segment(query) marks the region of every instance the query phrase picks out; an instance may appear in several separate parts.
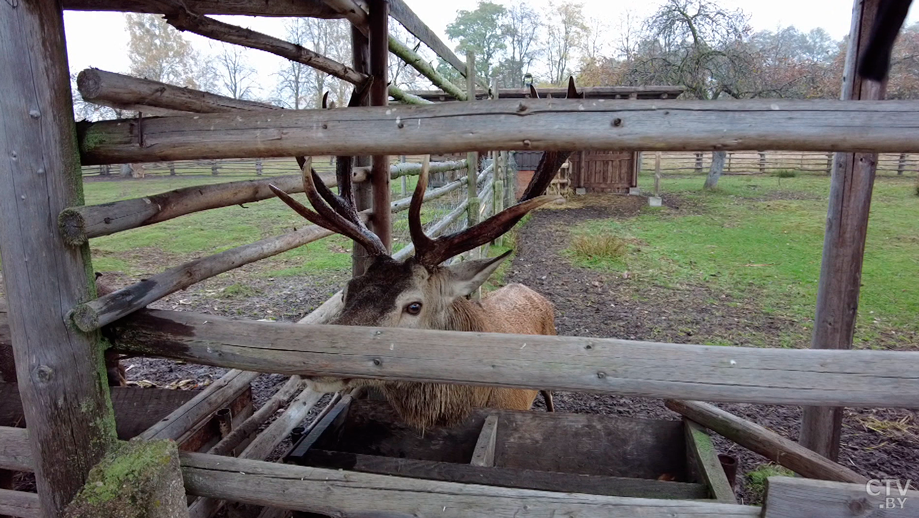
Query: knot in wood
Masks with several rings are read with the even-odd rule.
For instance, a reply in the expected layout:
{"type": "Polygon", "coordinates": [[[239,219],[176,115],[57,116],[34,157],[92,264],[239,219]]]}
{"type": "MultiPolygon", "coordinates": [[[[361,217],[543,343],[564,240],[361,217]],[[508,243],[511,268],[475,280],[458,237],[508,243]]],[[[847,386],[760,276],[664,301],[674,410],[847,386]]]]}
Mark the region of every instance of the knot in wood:
{"type": "Polygon", "coordinates": [[[597,372],[597,376],[599,379],[603,379],[608,376],[607,375],[604,371],[601,371],[597,372]]]}
{"type": "Polygon", "coordinates": [[[383,362],[382,361],[380,358],[374,358],[372,361],[373,365],[376,366],[381,366],[383,362]]]}
{"type": "Polygon", "coordinates": [[[620,118],[614,118],[611,124],[615,127],[621,127],[623,123],[622,119],[620,118]]]}
{"type": "Polygon", "coordinates": [[[520,113],[525,112],[528,108],[525,104],[521,103],[519,103],[517,107],[517,112],[520,113]]]}
{"type": "Polygon", "coordinates": [[[523,144],[524,147],[528,148],[531,146],[531,142],[529,139],[525,139],[522,144],[523,144]]]}
{"type": "Polygon", "coordinates": [[[43,383],[48,383],[52,380],[54,373],[53,369],[46,365],[40,365],[36,370],[36,377],[38,382],[43,383]]]}

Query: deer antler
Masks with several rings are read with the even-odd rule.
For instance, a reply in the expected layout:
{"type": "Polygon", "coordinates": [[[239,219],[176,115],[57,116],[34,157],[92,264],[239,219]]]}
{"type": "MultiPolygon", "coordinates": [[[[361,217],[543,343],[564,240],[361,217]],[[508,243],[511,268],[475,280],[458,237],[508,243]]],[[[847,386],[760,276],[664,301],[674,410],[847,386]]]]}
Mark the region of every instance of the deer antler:
{"type": "MultiPolygon", "coordinates": [[[[434,239],[429,238],[424,232],[420,217],[424,194],[427,188],[429,169],[429,155],[423,159],[422,170],[411,201],[408,217],[410,234],[415,248],[415,259],[418,263],[427,267],[433,267],[450,258],[491,241],[507,232],[529,212],[551,201],[560,199],[556,196],[542,196],[525,200],[507,209],[476,225],[453,234],[434,239]]],[[[476,174],[474,170],[470,170],[469,174],[476,174]]]]}
{"type": "MultiPolygon", "coordinates": [[[[389,253],[379,237],[366,226],[356,208],[352,186],[351,157],[341,155],[337,160],[336,175],[339,188],[339,195],[335,195],[324,183],[312,167],[310,157],[298,157],[303,179],[304,191],[315,211],[310,209],[296,201],[286,193],[273,185],[268,186],[278,197],[304,218],[315,224],[348,237],[362,245],[372,257],[389,253]]],[[[368,90],[369,81],[354,90],[348,106],[359,106],[368,90]]],[[[326,105],[327,97],[323,97],[323,105],[326,105]]]]}
{"type": "MultiPolygon", "coordinates": [[[[520,200],[523,201],[544,193],[557,173],[559,169],[571,155],[572,151],[550,151],[543,153],[532,178],[520,200]]],[[[569,79],[566,98],[572,99],[579,98],[584,98],[584,94],[577,91],[573,77],[569,76],[569,79]]],[[[535,88],[531,86],[531,94],[534,98],[538,98],[538,93],[535,88]]]]}

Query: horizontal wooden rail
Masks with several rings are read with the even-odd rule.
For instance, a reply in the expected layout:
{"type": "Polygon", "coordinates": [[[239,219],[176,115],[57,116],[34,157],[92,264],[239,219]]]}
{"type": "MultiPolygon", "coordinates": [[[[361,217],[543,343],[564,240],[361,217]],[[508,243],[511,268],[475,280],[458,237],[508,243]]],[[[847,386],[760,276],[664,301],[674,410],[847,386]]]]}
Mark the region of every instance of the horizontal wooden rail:
{"type": "Polygon", "coordinates": [[[404,104],[417,105],[433,104],[433,102],[421,98],[406,92],[396,86],[391,84],[388,88],[389,95],[395,100],[404,104]]]}
{"type": "Polygon", "coordinates": [[[188,88],[184,88],[160,82],[90,68],[80,72],[77,78],[77,86],[84,101],[116,108],[131,109],[139,105],[141,106],[196,113],[218,113],[259,110],[276,110],[282,108],[270,104],[237,99],[188,88]]]}
{"type": "Polygon", "coordinates": [[[875,518],[919,518],[919,492],[915,488],[915,481],[910,489],[897,487],[896,483],[908,484],[907,480],[891,481],[889,493],[884,481],[876,481],[867,485],[787,477],[768,477],[762,518],[792,518],[805,517],[838,518],[870,517],[875,518]]]}
{"type": "Polygon", "coordinates": [[[665,405],[672,410],[769,459],[805,477],[827,480],[865,484],[869,479],[800,445],[760,426],[716,407],[702,402],[668,400],[665,405]]]}
{"type": "Polygon", "coordinates": [[[4,427],[0,427],[0,469],[30,472],[34,470],[31,448],[28,437],[28,431],[24,428],[4,427]]]}
{"type": "MultiPolygon", "coordinates": [[[[675,99],[684,92],[685,88],[678,86],[641,86],[637,87],[623,86],[600,86],[596,87],[584,87],[578,88],[578,92],[588,99],[628,99],[634,97],[641,99],[654,100],[675,99]]],[[[500,88],[500,98],[517,99],[531,98],[531,92],[530,88],[500,88]]],[[[451,99],[443,91],[435,90],[410,91],[410,93],[424,99],[432,101],[442,101],[451,99]]],[[[544,88],[540,87],[538,92],[542,98],[550,98],[563,99],[567,97],[567,87],[556,87],[544,88]]],[[[490,92],[485,89],[476,91],[476,100],[486,99],[490,97],[490,92]]]]}
{"type": "MultiPolygon", "coordinates": [[[[191,10],[200,14],[211,15],[232,15],[290,17],[310,17],[330,19],[339,19],[341,15],[329,7],[321,0],[184,0],[184,4],[191,10]]],[[[151,0],[63,0],[63,8],[67,10],[133,12],[156,14],[165,14],[164,3],[151,0]]]]}
{"type": "Polygon", "coordinates": [[[188,494],[230,500],[252,504],[341,516],[436,516],[446,518],[476,516],[507,518],[518,516],[552,516],[557,513],[580,517],[629,518],[640,516],[648,518],[698,518],[702,516],[755,518],[761,511],[756,507],[704,502],[605,496],[505,488],[297,466],[192,453],[180,453],[185,486],[188,494]]]}
{"type": "Polygon", "coordinates": [[[154,118],[140,122],[127,120],[84,123],[78,129],[83,164],[150,162],[183,159],[317,155],[400,154],[452,153],[473,149],[504,150],[555,150],[586,149],[657,150],[770,149],[905,152],[919,151],[919,101],[884,101],[754,100],[718,102],[696,101],[662,101],[642,104],[628,101],[531,99],[451,103],[421,106],[362,107],[333,110],[287,110],[154,118]]]}
{"type": "Polygon", "coordinates": [[[42,514],[38,495],[33,493],[0,489],[0,516],[6,516],[18,518],[42,518],[42,514]]]}
{"type": "MultiPolygon", "coordinates": [[[[424,198],[425,201],[442,197],[456,190],[465,185],[466,177],[463,177],[440,187],[426,191],[424,198]]],[[[392,202],[392,212],[401,212],[409,209],[412,199],[413,198],[410,196],[392,202]]]]}
{"type": "Polygon", "coordinates": [[[90,332],[116,320],[159,299],[203,280],[247,264],[279,254],[332,235],[333,232],[314,225],[308,225],[296,231],[279,236],[275,236],[188,262],[152,276],[145,280],[78,306],[73,311],[72,318],[77,327],[85,332],[90,332]]]}
{"type": "MultiPolygon", "coordinates": [[[[295,174],[274,177],[189,187],[149,196],[101,204],[68,208],[61,213],[58,220],[62,235],[67,243],[76,246],[83,244],[89,239],[160,222],[200,211],[258,201],[275,197],[267,185],[272,184],[291,194],[303,192],[302,175],[295,174]]],[[[410,163],[401,163],[390,166],[391,179],[395,179],[403,176],[420,174],[422,164],[410,163]]],[[[436,173],[462,169],[466,167],[466,160],[432,163],[431,172],[436,173]]],[[[320,177],[326,186],[334,187],[337,183],[334,173],[321,173],[320,177]]],[[[355,168],[352,181],[359,182],[366,181],[366,172],[361,168],[355,168]]]]}
{"type": "Polygon", "coordinates": [[[211,365],[283,374],[361,377],[612,393],[635,396],[757,403],[865,407],[915,407],[919,402],[919,352],[770,349],[656,343],[597,338],[496,334],[386,328],[305,325],[244,321],[187,312],[147,310],[117,322],[108,328],[108,336],[117,349],[211,365]]]}
{"type": "Polygon", "coordinates": [[[297,376],[291,376],[285,384],[266,402],[240,425],[235,428],[207,452],[216,455],[231,455],[234,449],[253,434],[289,400],[301,390],[302,380],[297,376]]]}
{"type": "Polygon", "coordinates": [[[138,436],[145,440],[159,440],[166,439],[176,441],[184,435],[198,423],[212,415],[216,411],[229,405],[259,374],[254,372],[244,372],[237,370],[231,370],[212,383],[190,400],[138,436]]]}

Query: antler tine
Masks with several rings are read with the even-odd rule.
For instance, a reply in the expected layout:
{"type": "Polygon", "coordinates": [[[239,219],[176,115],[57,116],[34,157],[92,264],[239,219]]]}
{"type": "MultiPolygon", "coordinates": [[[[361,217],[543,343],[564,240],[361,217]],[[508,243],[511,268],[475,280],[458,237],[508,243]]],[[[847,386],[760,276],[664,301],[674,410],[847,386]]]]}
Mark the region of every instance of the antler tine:
{"type": "Polygon", "coordinates": [[[472,227],[450,235],[431,240],[427,248],[420,251],[416,243],[416,261],[425,266],[432,267],[437,265],[449,258],[494,240],[508,231],[529,212],[547,203],[561,199],[559,196],[541,196],[515,205],[472,227]]]}
{"type": "Polygon", "coordinates": [[[584,98],[584,94],[577,91],[575,83],[573,76],[569,76],[569,79],[566,98],[571,99],[579,99],[584,98]]]}
{"type": "Polygon", "coordinates": [[[342,214],[332,209],[325,201],[317,189],[318,176],[310,167],[310,172],[303,171],[304,189],[306,195],[318,214],[332,225],[332,228],[326,227],[344,235],[361,244],[371,256],[384,255],[389,253],[380,239],[363,224],[359,215],[352,205],[344,208],[345,202],[340,198],[336,198],[336,205],[342,206],[342,214]]]}
{"type": "Polygon", "coordinates": [[[312,223],[334,232],[339,232],[338,228],[330,222],[315,212],[311,210],[297,201],[284,191],[272,184],[267,185],[270,190],[296,212],[312,223]]]}
{"type": "Polygon", "coordinates": [[[430,155],[424,155],[422,162],[422,168],[410,205],[408,216],[409,229],[412,242],[415,247],[415,254],[420,263],[425,258],[429,250],[431,250],[434,240],[428,237],[424,232],[421,220],[421,211],[424,195],[426,191],[428,182],[430,161],[430,155]]]}
{"type": "Polygon", "coordinates": [[[531,84],[529,86],[531,98],[538,99],[539,95],[535,87],[531,84]]]}

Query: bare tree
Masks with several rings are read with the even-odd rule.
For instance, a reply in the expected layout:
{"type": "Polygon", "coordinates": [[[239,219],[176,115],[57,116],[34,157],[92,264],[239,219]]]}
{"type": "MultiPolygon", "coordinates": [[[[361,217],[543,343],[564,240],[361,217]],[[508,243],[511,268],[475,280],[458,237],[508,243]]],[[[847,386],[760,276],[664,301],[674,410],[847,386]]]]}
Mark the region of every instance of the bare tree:
{"type": "MultiPolygon", "coordinates": [[[[350,85],[339,79],[300,63],[288,62],[277,73],[276,96],[279,103],[294,108],[311,108],[319,107],[324,93],[329,90],[331,99],[341,105],[350,90],[350,85]]],[[[328,20],[312,18],[294,18],[287,23],[287,40],[307,48],[341,63],[351,63],[350,43],[350,25],[344,20],[328,20]]]]}
{"type": "Polygon", "coordinates": [[[167,24],[163,18],[154,15],[130,13],[125,15],[129,38],[128,54],[131,62],[130,70],[131,74],[153,80],[181,86],[201,88],[202,79],[206,79],[197,67],[197,54],[181,33],[167,24]]]}
{"type": "Polygon", "coordinates": [[[545,54],[549,75],[549,79],[552,84],[561,85],[570,73],[570,64],[573,60],[575,51],[582,47],[589,34],[589,29],[584,18],[582,5],[572,1],[567,1],[560,4],[550,2],[546,14],[546,38],[545,54]]]}
{"type": "Polygon", "coordinates": [[[220,78],[223,89],[227,95],[236,99],[250,99],[252,95],[252,89],[255,84],[256,70],[248,63],[244,49],[236,45],[222,44],[220,53],[216,57],[215,61],[217,74],[220,78]]]}
{"type": "Polygon", "coordinates": [[[506,12],[501,29],[506,41],[505,57],[501,62],[496,73],[498,77],[500,86],[513,88],[522,86],[523,77],[530,69],[541,52],[539,36],[543,29],[543,24],[539,13],[524,3],[512,5],[506,12]]]}

